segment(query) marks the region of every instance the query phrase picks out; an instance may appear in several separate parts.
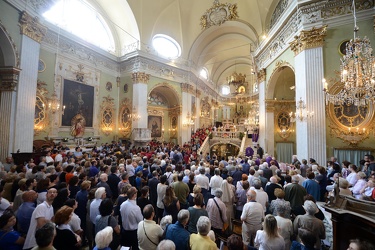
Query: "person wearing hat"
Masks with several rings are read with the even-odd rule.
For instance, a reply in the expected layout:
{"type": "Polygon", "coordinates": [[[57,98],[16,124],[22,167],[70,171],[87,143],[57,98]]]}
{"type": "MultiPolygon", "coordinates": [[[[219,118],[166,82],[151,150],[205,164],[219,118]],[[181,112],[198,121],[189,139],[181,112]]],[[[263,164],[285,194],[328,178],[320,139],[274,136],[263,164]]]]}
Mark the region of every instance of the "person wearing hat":
{"type": "Polygon", "coordinates": [[[325,239],[325,229],[324,225],[322,221],[315,217],[315,214],[319,211],[317,206],[314,202],[310,200],[306,200],[303,205],[304,210],[306,211],[306,215],[300,215],[296,217],[293,224],[294,234],[298,236],[298,229],[301,228],[311,230],[314,235],[315,239],[315,243],[314,248],[316,249],[320,249],[321,243],[321,239],[325,239]]]}

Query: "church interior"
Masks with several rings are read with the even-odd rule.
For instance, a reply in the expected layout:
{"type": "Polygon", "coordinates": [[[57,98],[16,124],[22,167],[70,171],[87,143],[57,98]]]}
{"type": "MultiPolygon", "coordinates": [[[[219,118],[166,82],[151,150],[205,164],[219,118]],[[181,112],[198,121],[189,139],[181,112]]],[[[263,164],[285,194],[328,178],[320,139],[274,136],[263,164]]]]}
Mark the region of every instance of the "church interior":
{"type": "Polygon", "coordinates": [[[13,153],[30,153],[48,143],[63,143],[73,149],[77,146],[88,148],[117,140],[141,147],[154,140],[181,145],[191,142],[191,136],[199,129],[211,129],[209,140],[198,147],[201,152],[226,156],[244,154],[246,147],[260,145],[266,154],[274,156],[281,162],[291,162],[294,154],[300,159],[314,159],[323,166],[331,156],[355,162],[374,152],[375,134],[374,112],[375,96],[375,64],[371,44],[375,47],[375,13],[373,0],[251,0],[204,1],[200,0],[4,0],[0,2],[0,79],[0,160],[4,159],[13,153]],[[359,55],[352,52],[361,46],[362,66],[358,67],[350,60],[359,55]]]}
{"type": "Polygon", "coordinates": [[[346,53],[346,44],[352,39],[354,26],[360,28],[353,36],[374,41],[374,22],[373,1],[356,0],[354,13],[352,1],[294,1],[290,0],[244,1],[237,2],[164,0],[151,2],[131,0],[127,1],[112,0],[110,5],[104,0],[86,1],[47,1],[9,0],[1,2],[1,112],[3,116],[0,128],[2,159],[14,152],[33,152],[33,142],[46,140],[74,145],[88,146],[113,141],[129,141],[141,146],[154,139],[183,145],[192,135],[198,128],[216,127],[218,140],[237,141],[232,144],[240,154],[244,150],[240,144],[260,144],[265,152],[285,162],[291,161],[291,155],[295,154],[304,159],[312,158],[323,164],[332,154],[359,158],[373,150],[371,146],[375,140],[373,102],[367,102],[363,105],[348,104],[340,99],[339,94],[345,84],[340,78],[341,60],[346,53]],[[244,139],[255,134],[258,141],[244,139]]]}

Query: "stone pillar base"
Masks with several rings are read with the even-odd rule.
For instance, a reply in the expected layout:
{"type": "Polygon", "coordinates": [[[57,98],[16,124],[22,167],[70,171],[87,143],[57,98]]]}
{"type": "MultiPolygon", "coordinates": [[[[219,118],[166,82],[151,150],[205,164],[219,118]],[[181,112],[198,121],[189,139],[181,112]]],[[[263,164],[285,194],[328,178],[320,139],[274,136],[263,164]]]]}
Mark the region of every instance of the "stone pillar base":
{"type": "Polygon", "coordinates": [[[134,128],[132,132],[132,139],[134,146],[145,146],[152,140],[151,135],[151,130],[147,128],[134,128]]]}

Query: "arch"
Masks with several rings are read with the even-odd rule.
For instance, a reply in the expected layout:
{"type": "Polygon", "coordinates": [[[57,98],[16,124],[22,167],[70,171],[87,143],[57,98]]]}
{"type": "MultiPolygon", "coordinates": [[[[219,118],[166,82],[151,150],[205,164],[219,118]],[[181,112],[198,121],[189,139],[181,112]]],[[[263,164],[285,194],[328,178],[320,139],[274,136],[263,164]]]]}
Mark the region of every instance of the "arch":
{"type": "Polygon", "coordinates": [[[266,99],[273,99],[277,85],[279,77],[286,72],[283,70],[288,70],[288,69],[292,71],[295,76],[295,70],[293,66],[289,63],[285,61],[280,61],[276,63],[276,66],[273,71],[268,81],[268,83],[266,89],[266,99]]]}
{"type": "Polygon", "coordinates": [[[182,100],[181,96],[174,87],[170,84],[166,82],[162,82],[162,83],[157,84],[148,91],[148,97],[151,93],[151,92],[160,88],[163,88],[163,96],[167,98],[169,102],[168,103],[170,108],[178,106],[181,106],[181,100],[182,100]]]}
{"type": "Polygon", "coordinates": [[[2,23],[0,21],[0,48],[2,56],[0,60],[0,67],[5,66],[10,66],[19,68],[20,61],[18,52],[15,44],[13,40],[2,23]]]}

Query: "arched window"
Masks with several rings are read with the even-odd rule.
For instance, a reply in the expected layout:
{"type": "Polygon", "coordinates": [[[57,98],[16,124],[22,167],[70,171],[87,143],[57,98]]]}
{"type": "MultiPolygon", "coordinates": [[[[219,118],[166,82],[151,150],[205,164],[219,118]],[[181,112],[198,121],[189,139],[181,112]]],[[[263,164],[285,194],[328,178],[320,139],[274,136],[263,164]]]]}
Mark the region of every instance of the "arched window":
{"type": "Polygon", "coordinates": [[[203,67],[200,72],[200,76],[206,80],[208,79],[208,70],[207,69],[203,67]]]}
{"type": "Polygon", "coordinates": [[[178,58],[181,54],[181,48],[179,44],[172,38],[166,35],[162,34],[158,34],[154,36],[152,40],[152,44],[154,48],[158,53],[161,56],[167,58],[174,59],[178,58]]]}
{"type": "Polygon", "coordinates": [[[49,10],[42,15],[46,18],[46,20],[73,34],[85,40],[86,41],[112,53],[115,51],[115,43],[111,32],[103,17],[99,14],[95,8],[83,0],[60,0],[49,10]]]}
{"type": "Polygon", "coordinates": [[[227,85],[223,85],[221,89],[222,96],[223,95],[229,95],[230,93],[230,87],[227,85]]]}

